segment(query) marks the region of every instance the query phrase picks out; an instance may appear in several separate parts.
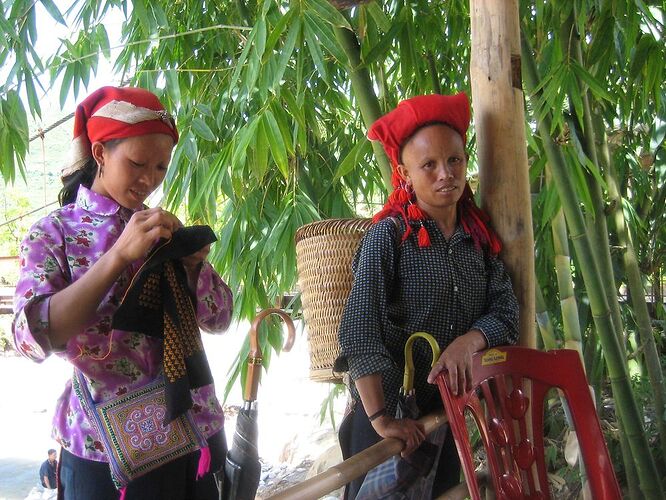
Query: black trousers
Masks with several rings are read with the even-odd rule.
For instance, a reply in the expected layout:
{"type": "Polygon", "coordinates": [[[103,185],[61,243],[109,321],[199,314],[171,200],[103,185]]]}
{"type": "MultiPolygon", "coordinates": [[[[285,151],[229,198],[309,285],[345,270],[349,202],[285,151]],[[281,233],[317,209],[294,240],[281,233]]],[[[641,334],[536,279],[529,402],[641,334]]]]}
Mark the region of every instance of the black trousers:
{"type": "MultiPolygon", "coordinates": [[[[208,439],[211,455],[210,472],[197,481],[196,476],[200,452],[198,451],[188,454],[164,465],[130,482],[126,491],[126,500],[219,500],[219,495],[217,486],[213,473],[223,467],[227,449],[224,431],[222,430],[208,439]]],[[[80,458],[62,449],[59,467],[59,499],[70,500],[118,500],[120,495],[111,479],[109,464],[80,458]]]]}
{"type": "MultiPolygon", "coordinates": [[[[352,411],[342,422],[339,429],[339,439],[344,460],[356,454],[379,442],[382,438],[377,434],[369,421],[362,404],[358,402],[352,411]]],[[[432,498],[436,498],[460,482],[460,474],[461,468],[452,432],[448,431],[441,452],[433,485],[432,498]]],[[[366,474],[350,482],[345,489],[344,500],[354,500],[365,478],[366,474]]]]}

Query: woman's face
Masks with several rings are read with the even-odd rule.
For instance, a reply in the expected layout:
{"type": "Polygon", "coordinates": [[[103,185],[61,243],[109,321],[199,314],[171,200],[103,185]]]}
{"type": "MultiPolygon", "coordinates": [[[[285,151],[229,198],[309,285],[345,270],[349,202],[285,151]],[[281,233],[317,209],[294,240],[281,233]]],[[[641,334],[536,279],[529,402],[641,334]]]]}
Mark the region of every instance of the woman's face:
{"type": "Polygon", "coordinates": [[[414,134],[402,147],[402,163],[398,166],[398,170],[407,183],[411,185],[416,195],[418,206],[433,217],[455,211],[456,205],[464,190],[466,179],[467,158],[462,138],[458,132],[443,124],[434,124],[421,129],[414,134]]]}
{"type": "Polygon", "coordinates": [[[132,209],[141,208],[145,200],[158,187],[165,177],[174,144],[173,139],[165,134],[149,134],[123,139],[112,147],[106,147],[98,141],[92,145],[92,154],[100,167],[91,188],[93,191],[113,199],[121,206],[132,209]]]}

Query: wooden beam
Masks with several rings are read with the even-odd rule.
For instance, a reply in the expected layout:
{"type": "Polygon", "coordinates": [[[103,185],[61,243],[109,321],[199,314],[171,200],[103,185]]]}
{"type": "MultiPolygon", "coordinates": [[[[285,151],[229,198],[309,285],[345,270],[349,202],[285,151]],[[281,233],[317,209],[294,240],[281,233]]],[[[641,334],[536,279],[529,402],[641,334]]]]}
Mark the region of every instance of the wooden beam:
{"type": "Polygon", "coordinates": [[[534,247],[525,130],[525,120],[520,63],[519,0],[470,0],[472,52],[470,66],[474,123],[477,141],[481,206],[489,213],[494,227],[503,242],[502,258],[511,277],[520,308],[520,345],[536,347],[534,247]]]}
{"type": "MultiPolygon", "coordinates": [[[[387,438],[344,461],[309,479],[280,492],[273,496],[269,497],[269,500],[296,500],[317,499],[345,485],[391,457],[400,453],[404,446],[403,442],[395,438],[387,438]]],[[[423,417],[419,420],[424,426],[427,435],[448,421],[442,410],[423,417]]]]}

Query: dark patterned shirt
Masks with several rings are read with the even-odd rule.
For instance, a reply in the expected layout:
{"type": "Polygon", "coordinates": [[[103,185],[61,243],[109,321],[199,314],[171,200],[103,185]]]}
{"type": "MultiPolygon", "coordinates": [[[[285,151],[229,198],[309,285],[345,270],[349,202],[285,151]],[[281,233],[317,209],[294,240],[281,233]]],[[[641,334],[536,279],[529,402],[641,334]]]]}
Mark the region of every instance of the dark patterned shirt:
{"type": "MultiPolygon", "coordinates": [[[[518,304],[501,260],[477,250],[471,237],[459,225],[447,242],[433,219],[425,221],[431,240],[431,247],[419,248],[415,231],[400,245],[400,239],[406,226],[397,219],[387,218],[372,226],[365,236],[353,261],[354,284],[344,310],[339,331],[341,354],[337,361],[337,368],[348,368],[352,380],[381,372],[387,411],[394,414],[404,371],[404,344],[412,333],[423,331],[434,335],[442,351],[457,337],[477,328],[485,335],[489,347],[505,344],[514,344],[518,338],[518,304]]],[[[441,405],[436,386],[426,383],[432,359],[430,345],[420,339],[412,346],[415,369],[414,385],[419,408],[425,413],[441,405]]],[[[358,391],[352,383],[352,396],[359,401],[358,391]]]]}

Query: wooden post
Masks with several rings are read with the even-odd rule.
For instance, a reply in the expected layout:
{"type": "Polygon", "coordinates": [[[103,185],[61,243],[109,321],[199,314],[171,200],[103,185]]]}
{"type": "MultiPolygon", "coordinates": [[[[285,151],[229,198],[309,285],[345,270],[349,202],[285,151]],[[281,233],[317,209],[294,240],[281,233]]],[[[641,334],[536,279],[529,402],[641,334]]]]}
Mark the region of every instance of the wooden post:
{"type": "Polygon", "coordinates": [[[470,70],[474,121],[479,162],[479,180],[482,206],[491,216],[493,226],[503,241],[503,250],[501,256],[511,277],[520,308],[520,344],[529,347],[536,346],[534,247],[525,130],[525,121],[520,62],[519,0],[470,0],[472,48],[470,70]]]}

